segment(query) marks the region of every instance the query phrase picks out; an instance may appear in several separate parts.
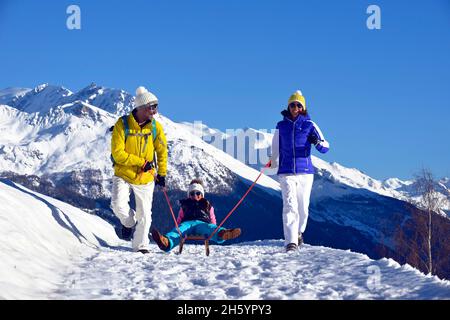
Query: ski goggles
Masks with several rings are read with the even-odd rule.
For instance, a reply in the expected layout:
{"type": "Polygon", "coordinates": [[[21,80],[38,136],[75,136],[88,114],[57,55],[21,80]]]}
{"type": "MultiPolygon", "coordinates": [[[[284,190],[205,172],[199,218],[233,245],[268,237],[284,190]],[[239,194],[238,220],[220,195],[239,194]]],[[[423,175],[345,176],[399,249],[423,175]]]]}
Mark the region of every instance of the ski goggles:
{"type": "Polygon", "coordinates": [[[200,196],[202,193],[198,191],[193,191],[188,194],[191,196],[200,196]]]}

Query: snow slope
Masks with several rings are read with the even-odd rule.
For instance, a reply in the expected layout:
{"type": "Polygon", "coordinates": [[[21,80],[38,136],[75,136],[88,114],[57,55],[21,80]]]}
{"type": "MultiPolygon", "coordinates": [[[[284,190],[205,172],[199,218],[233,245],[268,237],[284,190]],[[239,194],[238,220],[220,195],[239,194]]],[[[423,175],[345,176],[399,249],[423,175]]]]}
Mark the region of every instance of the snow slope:
{"type": "MultiPolygon", "coordinates": [[[[418,192],[418,186],[416,180],[411,180],[403,181],[397,178],[391,178],[384,181],[383,184],[389,188],[397,192],[414,203],[421,205],[420,204],[423,200],[418,192]]],[[[442,207],[442,212],[439,213],[445,214],[450,218],[450,178],[442,178],[435,182],[434,188],[437,193],[437,196],[443,204],[442,207]]]]}
{"type": "Polygon", "coordinates": [[[81,254],[94,254],[96,248],[106,244],[114,245],[118,240],[112,227],[99,217],[88,214],[72,206],[30,190],[5,180],[0,180],[0,298],[13,299],[39,299],[47,297],[48,293],[60,287],[66,269],[72,266],[72,259],[81,254]]]}
{"type": "Polygon", "coordinates": [[[9,87],[11,88],[7,88],[0,90],[0,104],[5,104],[13,102],[14,100],[19,98],[25,95],[31,89],[25,88],[19,88],[9,87]]]}
{"type": "Polygon", "coordinates": [[[374,261],[364,255],[341,250],[305,245],[299,253],[293,254],[284,253],[282,240],[258,241],[229,246],[211,246],[211,256],[205,257],[203,245],[186,244],[184,254],[164,253],[152,244],[150,254],[146,255],[132,252],[129,244],[117,238],[112,227],[102,220],[62,202],[29,190],[3,179],[0,183],[0,289],[0,298],[13,299],[272,299],[450,299],[450,282],[427,276],[408,266],[401,266],[389,259],[374,261]]]}

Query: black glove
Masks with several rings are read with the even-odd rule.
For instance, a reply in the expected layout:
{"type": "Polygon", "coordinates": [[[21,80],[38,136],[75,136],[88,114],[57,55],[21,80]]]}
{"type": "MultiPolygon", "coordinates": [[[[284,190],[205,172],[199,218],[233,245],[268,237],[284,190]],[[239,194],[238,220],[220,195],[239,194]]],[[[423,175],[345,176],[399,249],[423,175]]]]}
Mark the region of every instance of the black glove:
{"type": "Polygon", "coordinates": [[[153,167],[153,166],[152,162],[146,161],[144,165],[142,167],[142,171],[145,172],[146,172],[152,169],[153,167]]]}
{"type": "Polygon", "coordinates": [[[161,176],[158,174],[156,178],[155,185],[158,185],[162,187],[163,189],[165,186],[165,176],[161,176]]]}
{"type": "Polygon", "coordinates": [[[309,142],[314,145],[317,145],[320,141],[316,135],[310,135],[308,138],[309,142]]]}

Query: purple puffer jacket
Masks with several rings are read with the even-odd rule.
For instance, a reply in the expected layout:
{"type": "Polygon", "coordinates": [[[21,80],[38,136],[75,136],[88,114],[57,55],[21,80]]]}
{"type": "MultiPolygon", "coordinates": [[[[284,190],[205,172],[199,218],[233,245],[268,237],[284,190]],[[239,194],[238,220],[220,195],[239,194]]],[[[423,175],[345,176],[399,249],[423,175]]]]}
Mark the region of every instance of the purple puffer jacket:
{"type": "Polygon", "coordinates": [[[311,144],[315,143],[316,149],[322,153],[326,153],[329,149],[329,144],[325,139],[318,126],[310,119],[309,115],[299,115],[294,121],[290,117],[289,111],[283,110],[281,114],[285,117],[277,125],[272,147],[273,151],[273,158],[279,157],[279,166],[277,174],[314,174],[314,168],[311,161],[311,144]]]}

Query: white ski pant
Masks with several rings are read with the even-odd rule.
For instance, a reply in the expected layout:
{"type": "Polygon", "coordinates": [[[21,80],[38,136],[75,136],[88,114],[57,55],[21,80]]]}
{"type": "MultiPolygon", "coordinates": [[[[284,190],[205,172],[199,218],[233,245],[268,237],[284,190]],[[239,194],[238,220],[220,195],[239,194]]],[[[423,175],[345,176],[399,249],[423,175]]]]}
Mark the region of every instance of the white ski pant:
{"type": "Polygon", "coordinates": [[[132,243],[133,250],[136,251],[143,249],[149,249],[149,233],[152,220],[152,203],[154,187],[154,182],[144,185],[137,185],[131,184],[119,177],[113,175],[112,183],[111,208],[122,224],[126,227],[130,228],[136,225],[135,231],[133,236],[132,243]],[[135,195],[136,211],[130,208],[129,203],[131,189],[135,195]]]}
{"type": "Polygon", "coordinates": [[[297,175],[280,175],[279,179],[282,192],[283,202],[283,228],[285,240],[285,245],[292,243],[298,244],[298,240],[299,232],[303,233],[306,228],[309,210],[310,196],[312,188],[314,176],[313,174],[299,174],[297,175]]]}

